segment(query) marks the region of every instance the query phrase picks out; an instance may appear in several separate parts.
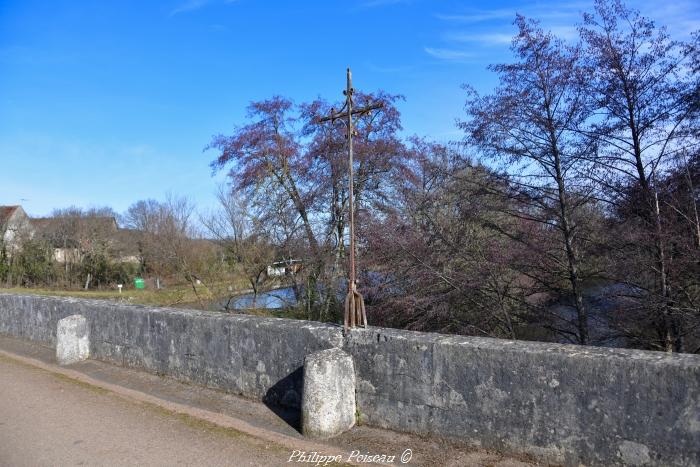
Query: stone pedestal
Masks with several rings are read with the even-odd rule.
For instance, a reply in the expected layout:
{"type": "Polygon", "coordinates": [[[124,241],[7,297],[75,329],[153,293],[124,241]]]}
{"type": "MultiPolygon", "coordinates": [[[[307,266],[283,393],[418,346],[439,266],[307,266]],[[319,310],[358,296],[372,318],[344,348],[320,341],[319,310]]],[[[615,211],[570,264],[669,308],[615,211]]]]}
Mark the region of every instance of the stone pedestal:
{"type": "Polygon", "coordinates": [[[88,327],[86,318],[81,315],[72,315],[58,321],[57,332],[56,355],[57,360],[60,365],[66,365],[85,360],[89,357],[89,342],[88,327]]]}
{"type": "Polygon", "coordinates": [[[355,388],[356,382],[353,359],[349,354],[337,348],[333,348],[307,355],[304,362],[304,376],[302,402],[302,431],[305,436],[317,438],[328,438],[338,435],[354,426],[356,419],[356,411],[355,388]]]}

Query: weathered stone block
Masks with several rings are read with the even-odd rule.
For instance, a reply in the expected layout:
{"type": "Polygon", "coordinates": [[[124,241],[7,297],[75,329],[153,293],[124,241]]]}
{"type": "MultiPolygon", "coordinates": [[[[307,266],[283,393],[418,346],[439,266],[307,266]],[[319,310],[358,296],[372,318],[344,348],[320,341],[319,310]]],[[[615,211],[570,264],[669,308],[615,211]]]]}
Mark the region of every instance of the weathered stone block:
{"type": "Polygon", "coordinates": [[[71,315],[58,321],[57,328],[56,357],[59,364],[66,365],[85,360],[89,357],[89,335],[87,321],[85,317],[81,315],[71,315]]]}
{"type": "Polygon", "coordinates": [[[353,360],[350,355],[338,348],[332,348],[307,355],[304,362],[304,374],[302,404],[302,431],[304,435],[316,438],[328,438],[338,435],[354,426],[356,417],[355,386],[355,373],[353,360]]]}

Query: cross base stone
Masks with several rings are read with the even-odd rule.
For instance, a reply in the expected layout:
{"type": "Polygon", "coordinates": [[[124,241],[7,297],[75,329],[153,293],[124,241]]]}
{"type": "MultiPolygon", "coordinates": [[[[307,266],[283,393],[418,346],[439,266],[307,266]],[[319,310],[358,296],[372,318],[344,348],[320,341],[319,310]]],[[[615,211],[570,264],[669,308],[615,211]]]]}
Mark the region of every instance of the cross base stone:
{"type": "Polygon", "coordinates": [[[356,380],[353,360],[350,355],[338,348],[334,348],[313,353],[306,356],[304,363],[304,376],[302,400],[302,431],[305,436],[317,438],[329,438],[337,435],[353,427],[356,421],[356,411],[355,388],[356,380]]]}
{"type": "Polygon", "coordinates": [[[89,357],[89,341],[87,319],[81,315],[72,315],[58,321],[57,330],[56,359],[60,365],[67,365],[85,360],[89,357]]]}

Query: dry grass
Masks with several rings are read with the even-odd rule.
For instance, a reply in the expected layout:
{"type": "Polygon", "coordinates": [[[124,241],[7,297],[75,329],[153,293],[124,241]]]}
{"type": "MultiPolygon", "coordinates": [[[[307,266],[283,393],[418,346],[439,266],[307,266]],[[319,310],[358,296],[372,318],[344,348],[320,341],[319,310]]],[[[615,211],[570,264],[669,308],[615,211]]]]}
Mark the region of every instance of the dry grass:
{"type": "MultiPolygon", "coordinates": [[[[24,294],[109,300],[152,306],[175,307],[191,307],[189,308],[216,310],[210,306],[215,301],[224,300],[229,297],[229,284],[233,289],[234,293],[248,293],[245,281],[240,279],[224,283],[217,283],[208,287],[203,284],[196,286],[197,294],[190,284],[170,285],[159,290],[153,288],[139,289],[124,289],[121,294],[116,290],[95,290],[44,288],[28,288],[24,287],[0,288],[0,293],[24,294]]],[[[258,308],[245,310],[246,314],[267,317],[280,317],[298,319],[307,319],[302,309],[270,309],[258,308]]]]}
{"type": "Polygon", "coordinates": [[[22,294],[30,294],[94,299],[121,300],[136,304],[159,306],[173,306],[187,304],[197,305],[201,301],[207,302],[217,299],[217,293],[202,285],[197,286],[197,293],[193,290],[192,285],[174,285],[159,290],[153,289],[124,289],[121,294],[116,290],[70,290],[60,289],[15,287],[11,288],[0,288],[0,292],[22,294]]]}

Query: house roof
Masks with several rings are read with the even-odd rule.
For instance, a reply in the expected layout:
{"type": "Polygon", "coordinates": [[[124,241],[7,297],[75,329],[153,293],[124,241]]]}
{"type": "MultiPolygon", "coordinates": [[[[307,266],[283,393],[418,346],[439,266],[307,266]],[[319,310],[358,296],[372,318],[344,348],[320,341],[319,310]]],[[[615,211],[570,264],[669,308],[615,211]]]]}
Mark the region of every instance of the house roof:
{"type": "Polygon", "coordinates": [[[142,232],[131,229],[124,229],[120,228],[112,235],[113,241],[114,239],[113,249],[119,252],[122,256],[127,255],[138,255],[140,252],[139,247],[139,243],[142,237],[142,232]]]}
{"type": "Polygon", "coordinates": [[[61,217],[39,218],[33,218],[29,221],[36,229],[39,234],[53,234],[70,228],[75,229],[79,226],[82,228],[95,231],[109,232],[113,232],[117,230],[117,224],[114,217],[61,217]]]}
{"type": "Polygon", "coordinates": [[[117,230],[116,220],[112,217],[86,217],[69,216],[65,217],[39,218],[30,219],[30,223],[34,228],[37,236],[48,241],[55,247],[74,247],[81,239],[94,238],[111,239],[117,230]]]}
{"type": "Polygon", "coordinates": [[[20,206],[16,205],[12,205],[8,206],[0,206],[0,229],[4,228],[4,227],[10,218],[20,206]]]}

